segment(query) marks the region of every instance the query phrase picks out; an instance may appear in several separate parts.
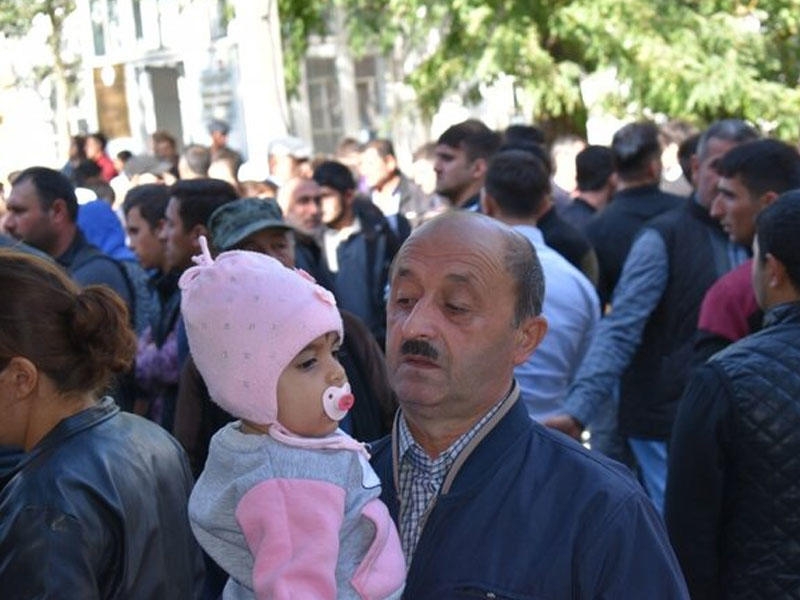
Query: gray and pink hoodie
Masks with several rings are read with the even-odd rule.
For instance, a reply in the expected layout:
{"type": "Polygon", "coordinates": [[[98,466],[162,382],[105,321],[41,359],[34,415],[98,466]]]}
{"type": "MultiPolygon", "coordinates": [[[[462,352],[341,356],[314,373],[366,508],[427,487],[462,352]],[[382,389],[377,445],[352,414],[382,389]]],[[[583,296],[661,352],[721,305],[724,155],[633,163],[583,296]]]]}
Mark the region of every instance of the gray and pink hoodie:
{"type": "MultiPolygon", "coordinates": [[[[386,507],[378,498],[380,491],[379,481],[363,454],[346,449],[318,449],[291,447],[266,435],[243,434],[239,429],[240,423],[234,422],[221,429],[212,440],[207,463],[191,495],[189,513],[193,531],[201,546],[230,576],[223,594],[224,599],[265,598],[363,599],[400,598],[403,589],[405,565],[396,530],[386,507]]],[[[347,436],[338,430],[333,436],[347,436]]]]}
{"type": "MultiPolygon", "coordinates": [[[[202,238],[203,256],[181,276],[182,312],[193,357],[214,401],[234,416],[266,427],[267,434],[242,433],[240,420],[227,425],[212,438],[206,465],[190,497],[189,514],[194,534],[205,551],[231,576],[223,592],[223,599],[371,599],[400,598],[407,572],[397,531],[385,505],[379,500],[380,486],[363,445],[340,430],[322,438],[306,438],[295,435],[277,421],[277,379],[302,348],[321,335],[333,330],[342,335],[341,319],[332,295],[303,273],[288,269],[269,256],[243,251],[225,252],[213,261],[202,238]]],[[[320,399],[326,413],[334,420],[342,419],[352,400],[347,386],[328,388],[320,399]]]]}

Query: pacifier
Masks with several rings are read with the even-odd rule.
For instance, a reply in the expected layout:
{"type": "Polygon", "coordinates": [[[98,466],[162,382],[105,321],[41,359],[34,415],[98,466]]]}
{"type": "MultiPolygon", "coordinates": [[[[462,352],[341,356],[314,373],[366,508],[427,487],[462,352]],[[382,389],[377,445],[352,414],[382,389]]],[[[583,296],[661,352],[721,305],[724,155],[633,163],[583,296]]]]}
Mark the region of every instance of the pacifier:
{"type": "Polygon", "coordinates": [[[325,414],[334,421],[339,421],[344,418],[349,410],[354,405],[354,400],[349,383],[345,383],[342,387],[331,386],[323,392],[322,401],[325,414]]]}

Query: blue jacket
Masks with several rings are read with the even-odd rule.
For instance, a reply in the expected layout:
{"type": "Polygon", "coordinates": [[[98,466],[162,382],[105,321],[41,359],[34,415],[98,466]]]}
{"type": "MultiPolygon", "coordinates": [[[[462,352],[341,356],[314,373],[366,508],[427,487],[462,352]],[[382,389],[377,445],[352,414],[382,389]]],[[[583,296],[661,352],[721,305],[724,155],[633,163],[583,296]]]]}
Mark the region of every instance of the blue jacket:
{"type": "MultiPolygon", "coordinates": [[[[514,393],[485,426],[490,430],[475,437],[481,440],[457,458],[428,514],[410,566],[404,597],[419,600],[439,598],[586,599],[646,598],[650,599],[689,598],[680,569],[670,546],[661,519],[636,482],[623,467],[532,421],[514,393]]],[[[383,484],[382,498],[396,522],[399,508],[396,490],[396,427],[393,436],[374,443],[372,463],[383,484]]]]}

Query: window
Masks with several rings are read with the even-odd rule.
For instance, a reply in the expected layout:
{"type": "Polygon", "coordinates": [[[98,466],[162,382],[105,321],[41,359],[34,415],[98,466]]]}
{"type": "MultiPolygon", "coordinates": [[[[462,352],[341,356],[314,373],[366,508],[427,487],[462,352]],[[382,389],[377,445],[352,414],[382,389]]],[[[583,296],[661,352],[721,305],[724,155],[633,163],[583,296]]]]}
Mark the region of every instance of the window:
{"type": "Polygon", "coordinates": [[[306,60],[308,94],[310,110],[313,145],[317,152],[328,153],[334,153],[339,141],[343,135],[342,112],[341,100],[334,59],[324,58],[310,58],[306,60]]]}

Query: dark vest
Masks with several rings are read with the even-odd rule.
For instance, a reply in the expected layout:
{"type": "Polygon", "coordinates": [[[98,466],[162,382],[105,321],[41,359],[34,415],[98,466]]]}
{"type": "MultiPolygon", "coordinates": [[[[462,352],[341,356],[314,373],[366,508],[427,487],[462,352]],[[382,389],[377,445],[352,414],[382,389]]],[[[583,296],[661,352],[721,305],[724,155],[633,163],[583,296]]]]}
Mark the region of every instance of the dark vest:
{"type": "Polygon", "coordinates": [[[645,226],[660,233],[667,248],[669,264],[669,273],[667,286],[658,305],[647,322],[639,348],[622,377],[619,414],[620,432],[629,436],[663,440],[669,439],[678,401],[684,389],[690,368],[699,309],[706,291],[717,279],[731,268],[727,253],[727,238],[715,220],[692,199],[684,200],[684,206],[655,218],[645,226]]]}
{"type": "Polygon", "coordinates": [[[599,265],[599,279],[598,290],[603,304],[609,301],[620,275],[623,265],[635,236],[644,223],[654,217],[679,206],[684,199],[675,195],[664,193],[654,184],[623,190],[614,195],[610,204],[587,223],[585,232],[596,252],[599,265]]]}
{"type": "Polygon", "coordinates": [[[800,536],[800,522],[797,512],[800,501],[800,348],[800,303],[779,305],[767,314],[762,331],[745,338],[714,357],[709,362],[724,372],[731,393],[732,435],[726,448],[726,495],[722,510],[720,579],[725,598],[795,598],[800,590],[800,553],[796,550],[800,536]]]}

